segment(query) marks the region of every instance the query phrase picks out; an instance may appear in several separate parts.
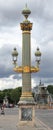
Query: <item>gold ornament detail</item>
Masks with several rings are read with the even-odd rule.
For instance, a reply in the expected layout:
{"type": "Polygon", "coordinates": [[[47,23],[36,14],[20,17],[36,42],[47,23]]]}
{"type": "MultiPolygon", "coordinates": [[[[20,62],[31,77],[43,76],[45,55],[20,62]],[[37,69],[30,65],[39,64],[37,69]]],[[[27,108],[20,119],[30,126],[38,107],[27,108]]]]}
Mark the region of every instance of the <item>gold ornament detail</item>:
{"type": "Polygon", "coordinates": [[[31,67],[31,73],[34,72],[38,72],[40,69],[41,68],[35,67],[31,67]]]}
{"type": "Polygon", "coordinates": [[[32,23],[20,23],[21,29],[21,30],[25,31],[29,31],[32,30],[32,23]]]}
{"type": "Polygon", "coordinates": [[[28,73],[30,72],[30,67],[29,66],[26,66],[23,68],[23,72],[28,73]]]}
{"type": "Polygon", "coordinates": [[[19,66],[21,67],[16,66],[14,69],[15,72],[20,73],[34,73],[39,71],[40,69],[37,67],[23,66],[25,67],[19,66]]]}
{"type": "Polygon", "coordinates": [[[22,73],[23,71],[22,67],[20,66],[21,67],[16,66],[14,69],[15,72],[22,73]]]}
{"type": "Polygon", "coordinates": [[[28,31],[22,31],[22,34],[30,34],[32,32],[28,31]]]}
{"type": "Polygon", "coordinates": [[[30,92],[22,92],[22,93],[21,97],[29,97],[27,96],[32,97],[32,93],[30,92]]]}

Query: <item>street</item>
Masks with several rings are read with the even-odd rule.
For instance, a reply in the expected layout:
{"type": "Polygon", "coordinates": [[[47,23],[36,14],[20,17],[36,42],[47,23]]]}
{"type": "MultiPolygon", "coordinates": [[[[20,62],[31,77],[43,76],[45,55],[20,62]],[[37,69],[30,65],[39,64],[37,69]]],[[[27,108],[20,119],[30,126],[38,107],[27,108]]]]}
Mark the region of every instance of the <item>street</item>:
{"type": "Polygon", "coordinates": [[[36,114],[35,114],[38,118],[39,119],[43,122],[53,130],[53,109],[47,109],[49,110],[45,109],[37,109],[36,112],[36,114]]]}
{"type": "MultiPolygon", "coordinates": [[[[37,129],[36,128],[34,127],[35,128],[28,127],[24,127],[26,128],[22,127],[22,129],[29,130],[35,130],[35,129],[37,130],[38,129],[39,130],[51,130],[49,128],[51,128],[53,130],[53,110],[51,109],[52,110],[48,109],[50,110],[42,109],[36,109],[35,111],[35,121],[38,127],[37,129]],[[40,122],[36,120],[38,118],[41,122],[40,124],[40,122]],[[43,121],[43,125],[41,127],[41,124],[43,121]],[[47,128],[46,128],[47,125],[49,127],[47,128]],[[43,126],[43,129],[41,129],[42,128],[43,126]],[[39,127],[38,125],[39,123],[39,127]],[[46,126],[44,126],[45,124],[46,126]],[[40,129],[38,128],[40,127],[40,129]]],[[[1,109],[0,112],[0,130],[8,130],[6,129],[10,130],[21,130],[21,128],[19,128],[17,129],[18,117],[19,117],[18,114],[18,109],[20,108],[5,108],[4,111],[5,111],[5,115],[1,115],[1,109]]]]}

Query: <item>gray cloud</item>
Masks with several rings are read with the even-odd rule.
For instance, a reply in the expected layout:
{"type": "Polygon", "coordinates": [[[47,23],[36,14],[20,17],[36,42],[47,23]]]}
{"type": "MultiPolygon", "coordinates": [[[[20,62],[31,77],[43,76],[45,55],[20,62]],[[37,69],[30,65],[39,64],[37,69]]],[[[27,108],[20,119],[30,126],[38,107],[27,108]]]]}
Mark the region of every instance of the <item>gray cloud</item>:
{"type": "Polygon", "coordinates": [[[32,15],[35,16],[34,18],[44,19],[44,22],[46,20],[47,21],[51,21],[52,20],[53,22],[53,1],[51,0],[52,1],[48,0],[49,1],[45,0],[42,0],[44,1],[40,0],[35,1],[37,0],[33,0],[33,5],[31,1],[31,6],[30,6],[32,11],[32,15]]]}
{"type": "Polygon", "coordinates": [[[21,16],[20,11],[21,6],[20,8],[19,4],[21,4],[16,1],[9,1],[11,0],[7,1],[5,0],[6,1],[3,0],[2,0],[3,2],[1,3],[0,1],[0,26],[13,26],[17,25],[19,20],[20,20],[21,16]],[[5,3],[4,4],[5,1],[7,2],[5,3]],[[15,5],[15,3],[16,3],[16,4],[15,5]]]}
{"type": "MultiPolygon", "coordinates": [[[[14,65],[11,63],[13,63],[12,60],[12,54],[11,56],[12,52],[12,51],[15,46],[16,45],[6,44],[1,48],[0,49],[0,62],[1,60],[0,65],[0,78],[3,77],[7,77],[14,74],[15,76],[13,77],[17,77],[15,72],[13,70],[14,65]]],[[[21,64],[21,55],[20,53],[18,60],[19,64],[21,64]]],[[[18,46],[19,50],[18,48],[18,52],[20,52],[20,48],[18,46]]],[[[18,77],[19,79],[19,76],[18,77]]]]}
{"type": "MultiPolygon", "coordinates": [[[[11,0],[5,1],[7,0],[2,0],[2,3],[0,0],[0,25],[3,26],[14,26],[18,24],[18,20],[20,22],[22,17],[21,12],[25,5],[26,1],[24,0],[20,1],[22,2],[19,1],[19,2],[15,0],[11,1],[13,0],[9,1],[11,0]]],[[[53,21],[53,8],[52,4],[53,6],[53,1],[51,0],[47,0],[49,1],[45,0],[41,1],[43,0],[32,0],[34,1],[30,0],[32,1],[27,1],[29,8],[31,8],[32,13],[30,17],[34,19],[37,18],[38,19],[42,19],[43,20],[44,18],[44,22],[46,19],[47,23],[49,20],[50,22],[53,21]]]]}

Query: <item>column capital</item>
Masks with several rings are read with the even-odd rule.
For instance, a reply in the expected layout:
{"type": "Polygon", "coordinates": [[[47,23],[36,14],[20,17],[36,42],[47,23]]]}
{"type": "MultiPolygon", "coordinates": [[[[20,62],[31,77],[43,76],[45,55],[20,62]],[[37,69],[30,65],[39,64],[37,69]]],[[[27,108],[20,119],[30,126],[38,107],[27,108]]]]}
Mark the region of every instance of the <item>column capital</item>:
{"type": "Polygon", "coordinates": [[[23,31],[31,31],[32,29],[32,23],[28,22],[22,22],[24,23],[20,23],[21,29],[23,31]]]}

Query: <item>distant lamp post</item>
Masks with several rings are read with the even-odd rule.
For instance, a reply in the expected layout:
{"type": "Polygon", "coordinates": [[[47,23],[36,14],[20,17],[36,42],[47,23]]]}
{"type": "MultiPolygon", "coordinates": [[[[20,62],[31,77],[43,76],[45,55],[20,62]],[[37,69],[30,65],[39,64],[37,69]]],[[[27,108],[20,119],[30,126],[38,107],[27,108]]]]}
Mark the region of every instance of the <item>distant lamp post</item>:
{"type": "Polygon", "coordinates": [[[13,62],[13,63],[16,67],[17,61],[17,59],[18,53],[15,47],[12,52],[13,62]]]}
{"type": "Polygon", "coordinates": [[[25,18],[23,22],[21,23],[20,24],[22,32],[22,66],[17,66],[17,59],[18,53],[15,47],[12,53],[13,59],[13,63],[15,64],[14,71],[18,73],[22,73],[22,92],[19,103],[18,102],[19,108],[19,124],[24,125],[24,124],[28,124],[32,125],[34,124],[35,114],[35,104],[34,99],[32,95],[31,88],[31,73],[35,73],[39,71],[39,66],[41,58],[41,53],[38,47],[36,53],[35,51],[36,61],[37,62],[36,66],[31,66],[31,37],[32,23],[28,20],[28,16],[29,16],[31,12],[28,8],[26,4],[26,7],[23,9],[22,14],[23,14],[25,18]]]}
{"type": "Polygon", "coordinates": [[[37,66],[38,68],[41,60],[41,53],[39,49],[38,47],[35,53],[37,66]]]}

